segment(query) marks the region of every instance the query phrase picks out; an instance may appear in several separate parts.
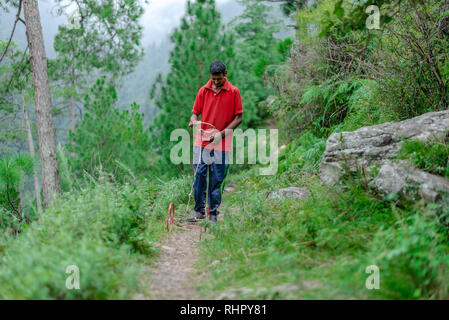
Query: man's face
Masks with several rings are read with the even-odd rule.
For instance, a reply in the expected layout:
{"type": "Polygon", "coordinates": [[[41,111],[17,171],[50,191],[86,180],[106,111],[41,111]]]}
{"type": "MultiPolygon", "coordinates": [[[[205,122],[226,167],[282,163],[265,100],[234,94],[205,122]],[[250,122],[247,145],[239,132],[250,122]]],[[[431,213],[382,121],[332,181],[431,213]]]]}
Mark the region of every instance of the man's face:
{"type": "Polygon", "coordinates": [[[221,87],[224,85],[225,81],[225,76],[227,75],[227,71],[225,71],[223,75],[223,73],[217,74],[210,74],[212,82],[212,84],[216,87],[221,87]]]}

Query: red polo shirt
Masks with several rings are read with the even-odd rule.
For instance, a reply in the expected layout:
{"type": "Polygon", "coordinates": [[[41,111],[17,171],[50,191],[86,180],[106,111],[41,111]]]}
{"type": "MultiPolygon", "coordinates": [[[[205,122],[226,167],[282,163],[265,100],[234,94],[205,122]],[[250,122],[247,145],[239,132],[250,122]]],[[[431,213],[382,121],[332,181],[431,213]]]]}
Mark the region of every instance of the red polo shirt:
{"type": "MultiPolygon", "coordinates": [[[[201,115],[201,121],[209,123],[215,126],[217,130],[222,131],[231,123],[235,115],[243,113],[242,103],[239,90],[234,86],[225,77],[225,83],[219,92],[216,94],[212,88],[212,80],[211,80],[199,90],[194,104],[192,112],[197,115],[201,115]]],[[[207,141],[203,141],[202,144],[203,148],[218,150],[231,151],[232,149],[232,135],[228,135],[217,145],[213,145],[207,141]]],[[[199,131],[195,140],[195,146],[201,146],[201,137],[199,131]]],[[[209,130],[213,127],[202,123],[202,130],[209,130]]],[[[203,140],[209,137],[203,133],[203,140]]]]}

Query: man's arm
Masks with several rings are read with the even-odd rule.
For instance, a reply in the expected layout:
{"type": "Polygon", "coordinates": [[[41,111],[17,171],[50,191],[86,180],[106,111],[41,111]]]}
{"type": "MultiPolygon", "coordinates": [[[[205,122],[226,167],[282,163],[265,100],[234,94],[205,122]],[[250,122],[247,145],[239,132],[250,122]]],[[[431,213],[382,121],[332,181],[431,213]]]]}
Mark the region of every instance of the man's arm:
{"type": "Polygon", "coordinates": [[[236,114],[231,122],[224,130],[220,131],[221,137],[224,138],[226,133],[227,128],[228,129],[233,130],[241,124],[242,120],[242,114],[236,114]]]}
{"type": "Polygon", "coordinates": [[[190,119],[189,126],[190,127],[192,127],[198,120],[198,115],[197,115],[193,113],[190,119]]]}
{"type": "Polygon", "coordinates": [[[200,89],[197,94],[193,107],[192,112],[193,113],[190,119],[189,126],[189,127],[193,127],[196,123],[198,120],[199,115],[202,113],[203,103],[203,89],[200,89]]]}
{"type": "Polygon", "coordinates": [[[223,130],[215,133],[215,134],[211,136],[209,141],[211,142],[218,139],[219,140],[223,139],[227,134],[228,133],[233,131],[230,130],[234,130],[242,121],[242,114],[236,114],[230,124],[223,130]]]}

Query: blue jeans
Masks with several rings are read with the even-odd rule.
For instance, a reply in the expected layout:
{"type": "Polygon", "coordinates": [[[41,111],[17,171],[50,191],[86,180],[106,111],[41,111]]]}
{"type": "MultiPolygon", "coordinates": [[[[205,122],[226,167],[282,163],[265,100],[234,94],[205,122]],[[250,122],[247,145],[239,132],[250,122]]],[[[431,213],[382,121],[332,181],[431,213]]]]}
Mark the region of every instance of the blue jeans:
{"type": "Polygon", "coordinates": [[[218,208],[221,202],[221,195],[223,190],[225,177],[226,177],[229,165],[228,156],[228,152],[215,150],[204,149],[200,147],[194,147],[194,158],[193,169],[196,174],[194,177],[194,195],[195,205],[194,210],[197,212],[205,213],[205,209],[207,178],[207,172],[209,169],[209,175],[208,202],[210,210],[210,214],[217,214],[218,208]],[[201,157],[201,163],[199,160],[201,157]]]}

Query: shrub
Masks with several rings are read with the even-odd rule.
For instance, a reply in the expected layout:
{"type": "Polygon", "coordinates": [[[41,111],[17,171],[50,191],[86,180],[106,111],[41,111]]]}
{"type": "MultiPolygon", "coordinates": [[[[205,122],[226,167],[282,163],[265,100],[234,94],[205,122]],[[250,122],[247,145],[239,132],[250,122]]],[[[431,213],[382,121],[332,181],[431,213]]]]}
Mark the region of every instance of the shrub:
{"type": "Polygon", "coordinates": [[[66,145],[67,151],[71,153],[66,162],[72,173],[78,177],[83,177],[84,170],[91,175],[95,175],[99,168],[112,173],[118,181],[122,181],[124,175],[129,175],[129,170],[145,175],[151,175],[152,163],[149,155],[150,141],[147,130],[143,129],[143,115],[137,112],[140,107],[134,103],[130,106],[130,110],[121,111],[116,107],[117,97],[116,91],[113,85],[106,83],[105,78],[99,78],[85,98],[85,114],[74,132],[69,131],[69,141],[66,145]]]}
{"type": "Polygon", "coordinates": [[[449,294],[449,289],[447,282],[449,275],[449,247],[447,243],[447,227],[441,225],[432,205],[424,205],[422,203],[417,205],[411,214],[397,220],[391,228],[382,228],[377,234],[371,246],[372,250],[370,255],[381,270],[381,282],[383,287],[382,294],[389,298],[447,298],[449,294]]]}
{"type": "Polygon", "coordinates": [[[23,154],[13,156],[8,154],[0,159],[0,230],[10,229],[15,234],[19,232],[21,227],[21,223],[26,218],[28,221],[35,216],[32,215],[25,217],[25,212],[23,210],[21,201],[22,199],[20,190],[24,182],[26,176],[33,174],[34,164],[34,159],[27,154],[23,154]]]}
{"type": "Polygon", "coordinates": [[[309,132],[305,132],[297,139],[289,143],[279,156],[279,166],[277,174],[285,176],[292,176],[300,174],[302,172],[313,174],[318,172],[320,162],[325,149],[325,139],[319,138],[309,132]]]}
{"type": "Polygon", "coordinates": [[[306,167],[319,162],[319,156],[304,160],[305,154],[311,150],[318,149],[316,137],[308,133],[290,143],[281,155],[279,176],[263,177],[257,175],[257,167],[230,178],[238,186],[226,203],[228,213],[223,221],[213,229],[214,241],[203,242],[204,264],[209,265],[214,260],[220,261],[213,271],[212,281],[206,284],[204,290],[221,291],[230,288],[243,287],[251,289],[251,293],[241,294],[240,298],[258,299],[267,297],[284,299],[313,298],[393,298],[398,299],[421,298],[447,298],[449,294],[447,283],[449,258],[447,210],[438,205],[404,200],[393,197],[380,198],[371,192],[360,179],[349,177],[339,185],[331,187],[322,186],[314,174],[299,175],[306,167]],[[307,187],[312,194],[304,202],[293,199],[267,199],[268,192],[293,184],[307,187]],[[373,263],[380,268],[380,280],[381,290],[368,291],[365,287],[366,276],[365,268],[373,263]],[[269,290],[282,283],[293,283],[298,285],[298,291],[277,293],[274,297],[269,290]],[[302,287],[304,282],[317,282],[316,289],[311,290],[302,287]]]}
{"type": "Polygon", "coordinates": [[[137,185],[126,184],[122,186],[116,186],[107,182],[104,176],[100,181],[84,186],[76,193],[65,193],[57,198],[48,209],[43,212],[40,219],[26,226],[23,232],[17,237],[3,235],[0,247],[1,252],[0,269],[0,297],[7,299],[96,299],[126,298],[138,288],[139,254],[152,254],[154,251],[150,240],[163,228],[149,222],[155,221],[148,210],[149,202],[146,193],[154,191],[150,182],[144,182],[137,185]],[[68,265],[77,265],[80,271],[80,290],[68,290],[65,285],[68,276],[65,272],[68,265]]]}
{"type": "Polygon", "coordinates": [[[449,179],[449,145],[445,139],[434,138],[426,142],[415,140],[405,140],[402,145],[397,157],[401,159],[410,159],[415,166],[431,173],[441,175],[449,179]]]}

